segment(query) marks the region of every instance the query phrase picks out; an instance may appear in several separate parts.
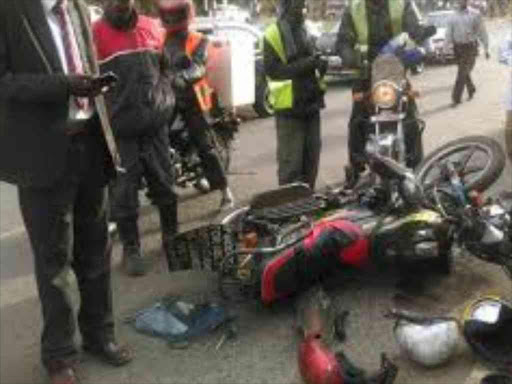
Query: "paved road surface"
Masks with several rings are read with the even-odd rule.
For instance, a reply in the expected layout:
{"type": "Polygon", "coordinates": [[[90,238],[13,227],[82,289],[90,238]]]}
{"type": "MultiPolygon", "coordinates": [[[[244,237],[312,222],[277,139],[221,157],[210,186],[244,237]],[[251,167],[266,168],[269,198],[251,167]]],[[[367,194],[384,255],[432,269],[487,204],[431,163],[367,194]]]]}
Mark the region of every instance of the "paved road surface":
{"type": "MultiPolygon", "coordinates": [[[[135,334],[129,325],[122,323],[124,317],[163,294],[171,292],[192,296],[211,293],[214,282],[211,276],[191,273],[166,274],[158,260],[160,253],[157,216],[150,207],[143,207],[141,218],[146,254],[155,260],[155,269],[148,277],[132,280],[122,275],[117,268],[120,255],[119,245],[114,248],[115,270],[113,280],[119,334],[137,348],[138,360],[127,369],[111,369],[86,358],[80,373],[86,383],[276,383],[299,383],[296,362],[297,336],[293,328],[294,320],[292,305],[282,304],[264,310],[256,303],[238,306],[240,336],[236,342],[227,344],[217,352],[214,347],[220,335],[215,334],[184,351],[171,350],[162,341],[135,334]]],[[[35,293],[30,250],[26,236],[21,232],[15,190],[0,182],[0,383],[18,383],[43,382],[44,373],[38,361],[40,321],[39,305],[35,293]]],[[[391,323],[382,319],[382,310],[395,304],[392,278],[372,276],[366,281],[348,281],[342,286],[330,290],[336,309],[350,309],[349,338],[343,349],[359,364],[368,369],[376,368],[381,350],[389,352],[402,368],[397,383],[476,383],[480,374],[473,356],[461,345],[460,356],[444,369],[424,371],[399,358],[391,334],[391,323]]],[[[475,73],[478,92],[471,103],[465,103],[456,109],[449,108],[451,86],[455,75],[455,67],[431,67],[421,76],[413,78],[413,83],[422,93],[419,108],[428,125],[425,140],[426,152],[451,139],[470,134],[485,134],[503,140],[502,131],[503,113],[502,102],[505,82],[510,81],[510,70],[496,64],[495,55],[491,61],[479,60],[475,73]]],[[[276,186],[274,119],[248,121],[242,126],[230,180],[240,201],[246,200],[253,194],[276,186]]],[[[510,285],[498,270],[462,256],[457,262],[455,275],[447,279],[433,281],[428,295],[403,305],[439,313],[458,313],[469,299],[482,292],[510,292],[510,285]]],[[[319,180],[320,187],[340,182],[343,178],[342,169],[346,161],[347,122],[351,104],[350,91],[342,84],[332,83],[327,98],[328,107],[323,114],[323,149],[319,180]]],[[[220,199],[218,195],[199,196],[184,190],[180,207],[180,222],[183,230],[219,218],[215,210],[220,199]]],[[[492,23],[491,31],[495,41],[504,34],[507,23],[492,23]]],[[[496,189],[508,188],[512,184],[508,167],[496,189]]]]}

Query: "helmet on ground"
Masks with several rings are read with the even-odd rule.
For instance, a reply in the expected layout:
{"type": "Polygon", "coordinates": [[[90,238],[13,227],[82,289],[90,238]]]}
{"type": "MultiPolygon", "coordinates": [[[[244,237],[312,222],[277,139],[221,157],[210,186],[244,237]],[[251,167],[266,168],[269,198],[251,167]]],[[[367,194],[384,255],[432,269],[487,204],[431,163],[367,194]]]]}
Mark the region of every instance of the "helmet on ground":
{"type": "Polygon", "coordinates": [[[488,296],[477,300],[466,309],[464,316],[463,333],[466,340],[476,354],[500,367],[512,367],[512,324],[512,304],[499,297],[488,296]]]}
{"type": "Polygon", "coordinates": [[[456,351],[459,338],[459,327],[456,319],[448,317],[428,317],[412,312],[397,310],[392,310],[387,316],[396,319],[394,330],[395,339],[401,351],[411,360],[425,367],[432,367],[441,365],[449,361],[456,351]]]}
{"type": "Polygon", "coordinates": [[[194,7],[191,0],[155,0],[155,4],[159,13],[163,26],[170,32],[177,32],[187,30],[194,16],[194,7]]]}

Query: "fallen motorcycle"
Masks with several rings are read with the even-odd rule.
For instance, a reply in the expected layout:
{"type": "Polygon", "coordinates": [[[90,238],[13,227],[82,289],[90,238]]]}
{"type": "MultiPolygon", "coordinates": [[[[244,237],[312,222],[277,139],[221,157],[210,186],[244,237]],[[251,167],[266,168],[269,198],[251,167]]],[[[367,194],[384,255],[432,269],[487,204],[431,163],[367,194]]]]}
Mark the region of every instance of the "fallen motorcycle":
{"type": "Polygon", "coordinates": [[[487,262],[499,264],[512,275],[512,249],[510,235],[510,212],[512,198],[483,201],[475,191],[464,187],[465,183],[479,186],[481,191],[490,186],[502,172],[504,155],[498,144],[489,139],[479,139],[474,137],[462,146],[456,141],[447,144],[433,154],[437,159],[435,168],[429,160],[415,174],[391,159],[377,154],[368,154],[370,168],[381,181],[362,190],[346,191],[342,189],[323,194],[315,194],[304,185],[290,185],[255,196],[248,207],[241,208],[226,217],[220,225],[212,225],[183,233],[175,239],[175,257],[184,261],[184,267],[213,269],[218,272],[221,292],[230,297],[234,292],[245,297],[259,297],[263,303],[267,304],[304,289],[329,274],[341,269],[354,268],[363,270],[393,265],[410,276],[411,269],[418,265],[427,265],[442,273],[450,273],[452,268],[453,249],[455,245],[466,248],[471,254],[487,262]],[[479,168],[473,166],[468,174],[464,174],[464,168],[475,154],[481,152],[491,157],[479,168]]]}
{"type": "MultiPolygon", "coordinates": [[[[187,188],[191,186],[203,193],[210,192],[210,187],[208,182],[204,175],[204,168],[195,146],[191,140],[186,126],[180,118],[176,118],[171,127],[169,135],[170,143],[170,152],[176,179],[176,186],[183,188],[187,188]]],[[[234,114],[226,111],[220,111],[209,123],[209,129],[207,132],[209,143],[219,158],[222,166],[226,172],[229,169],[231,160],[232,144],[236,134],[238,132],[239,120],[234,114]]]]}

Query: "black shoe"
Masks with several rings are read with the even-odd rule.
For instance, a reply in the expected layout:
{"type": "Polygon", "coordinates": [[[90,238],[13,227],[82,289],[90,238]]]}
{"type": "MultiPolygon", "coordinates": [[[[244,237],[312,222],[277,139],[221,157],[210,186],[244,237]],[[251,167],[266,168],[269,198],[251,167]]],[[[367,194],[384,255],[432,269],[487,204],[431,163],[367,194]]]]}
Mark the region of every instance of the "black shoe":
{"type": "Polygon", "coordinates": [[[472,100],[473,99],[475,92],[476,94],[476,89],[472,90],[474,91],[469,91],[468,94],[468,100],[472,100]]]}
{"type": "Polygon", "coordinates": [[[461,103],[460,101],[453,101],[451,105],[451,108],[455,108],[459,106],[461,103]]]}

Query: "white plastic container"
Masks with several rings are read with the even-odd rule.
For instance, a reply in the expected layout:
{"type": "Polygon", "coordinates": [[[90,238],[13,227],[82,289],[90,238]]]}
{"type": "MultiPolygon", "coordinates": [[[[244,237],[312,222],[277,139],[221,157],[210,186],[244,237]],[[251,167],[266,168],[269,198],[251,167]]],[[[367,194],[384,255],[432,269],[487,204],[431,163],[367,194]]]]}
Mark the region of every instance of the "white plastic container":
{"type": "Polygon", "coordinates": [[[207,76],[210,84],[216,91],[223,106],[229,108],[247,105],[252,105],[255,101],[255,64],[254,45],[252,41],[245,41],[244,37],[240,36],[239,42],[235,39],[229,39],[213,36],[209,38],[210,42],[209,55],[207,66],[207,76]]]}

